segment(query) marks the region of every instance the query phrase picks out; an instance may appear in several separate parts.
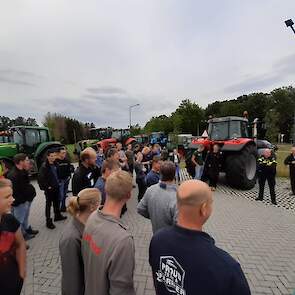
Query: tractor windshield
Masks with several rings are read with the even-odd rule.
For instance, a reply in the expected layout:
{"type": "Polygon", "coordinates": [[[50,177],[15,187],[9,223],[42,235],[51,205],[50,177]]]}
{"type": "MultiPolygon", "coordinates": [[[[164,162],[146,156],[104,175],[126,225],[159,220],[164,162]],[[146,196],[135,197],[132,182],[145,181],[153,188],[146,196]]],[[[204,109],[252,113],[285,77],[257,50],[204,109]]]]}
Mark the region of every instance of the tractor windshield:
{"type": "Polygon", "coordinates": [[[226,140],[238,138],[247,138],[249,137],[247,125],[247,122],[236,120],[231,121],[215,122],[209,125],[209,130],[210,138],[217,141],[220,140],[226,140]]]}
{"type": "Polygon", "coordinates": [[[17,130],[13,132],[13,142],[17,144],[22,145],[24,144],[24,139],[22,133],[18,130],[17,130]]]}
{"type": "Polygon", "coordinates": [[[229,122],[214,122],[209,125],[209,134],[211,139],[214,140],[227,140],[229,137],[229,122]]]}
{"type": "Polygon", "coordinates": [[[25,145],[31,147],[33,147],[40,143],[49,141],[49,138],[48,131],[44,129],[45,130],[39,129],[26,129],[28,128],[21,130],[18,129],[13,132],[13,141],[18,144],[21,145],[25,145]]]}
{"type": "Polygon", "coordinates": [[[8,143],[12,142],[12,138],[11,134],[9,134],[6,132],[0,132],[0,143],[8,143]]]}

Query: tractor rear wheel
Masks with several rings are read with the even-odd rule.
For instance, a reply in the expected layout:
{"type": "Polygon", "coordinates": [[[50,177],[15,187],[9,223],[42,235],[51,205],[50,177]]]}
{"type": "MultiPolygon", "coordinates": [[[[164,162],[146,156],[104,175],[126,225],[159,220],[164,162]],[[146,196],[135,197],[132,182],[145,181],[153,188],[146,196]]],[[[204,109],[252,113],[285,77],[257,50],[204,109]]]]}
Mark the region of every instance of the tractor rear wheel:
{"type": "Polygon", "coordinates": [[[246,190],[252,189],[255,185],[256,181],[256,170],[257,164],[256,160],[257,154],[257,148],[253,145],[249,145],[245,147],[239,152],[229,155],[226,159],[226,175],[227,181],[229,185],[235,188],[246,190]]]}

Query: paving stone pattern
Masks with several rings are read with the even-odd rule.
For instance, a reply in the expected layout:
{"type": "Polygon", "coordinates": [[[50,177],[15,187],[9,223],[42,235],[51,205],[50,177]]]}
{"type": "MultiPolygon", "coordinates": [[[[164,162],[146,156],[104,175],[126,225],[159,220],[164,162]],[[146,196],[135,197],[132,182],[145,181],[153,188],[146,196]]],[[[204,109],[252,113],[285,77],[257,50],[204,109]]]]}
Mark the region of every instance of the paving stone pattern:
{"type": "MultiPolygon", "coordinates": [[[[214,212],[205,227],[206,231],[215,238],[217,245],[227,251],[240,262],[250,285],[253,294],[291,294],[295,287],[295,230],[294,199],[288,196],[288,182],[279,181],[278,190],[279,206],[272,206],[267,203],[252,201],[256,195],[257,188],[247,192],[230,189],[224,185],[220,185],[214,195],[214,212]]],[[[60,235],[66,221],[56,223],[57,227],[54,231],[46,230],[44,216],[44,194],[38,190],[37,197],[34,201],[31,214],[31,224],[40,230],[40,234],[34,239],[29,241],[30,249],[28,253],[28,272],[23,291],[23,295],[60,294],[60,284],[61,276],[58,243],[60,235]]],[[[148,259],[148,248],[151,237],[151,226],[149,221],[136,214],[136,189],[134,195],[128,204],[128,211],[123,218],[128,225],[134,237],[136,248],[136,268],[134,277],[137,295],[155,295],[148,259]]],[[[187,295],[198,295],[197,289],[195,294],[187,295]]]]}

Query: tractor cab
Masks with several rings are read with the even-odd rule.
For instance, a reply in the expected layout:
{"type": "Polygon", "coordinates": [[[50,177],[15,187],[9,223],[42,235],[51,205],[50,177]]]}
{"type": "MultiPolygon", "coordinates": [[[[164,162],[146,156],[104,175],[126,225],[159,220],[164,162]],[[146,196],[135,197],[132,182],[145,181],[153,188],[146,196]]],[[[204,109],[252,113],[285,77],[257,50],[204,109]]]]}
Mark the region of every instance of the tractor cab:
{"type": "Polygon", "coordinates": [[[249,133],[249,124],[247,119],[246,118],[236,117],[223,117],[219,118],[216,118],[209,120],[208,133],[209,139],[213,141],[224,141],[242,138],[250,138],[249,133]]]}
{"type": "Polygon", "coordinates": [[[168,139],[164,132],[152,132],[150,136],[150,144],[158,144],[162,146],[162,147],[167,145],[167,141],[168,139]]]}
{"type": "Polygon", "coordinates": [[[29,155],[32,155],[40,144],[42,143],[49,142],[50,138],[49,137],[49,132],[47,128],[34,127],[22,126],[15,126],[10,129],[11,135],[12,133],[13,143],[18,144],[20,152],[23,152],[29,155]]]}
{"type": "Polygon", "coordinates": [[[11,143],[12,141],[12,136],[11,132],[7,131],[0,131],[0,143],[11,143]]]}
{"type": "Polygon", "coordinates": [[[95,140],[101,140],[109,138],[112,136],[112,128],[110,127],[106,127],[108,128],[91,128],[90,131],[90,139],[95,140]]]}
{"type": "Polygon", "coordinates": [[[134,136],[135,139],[138,144],[143,145],[147,144],[149,140],[149,139],[148,135],[142,134],[140,135],[138,135],[134,136]]]}
{"type": "Polygon", "coordinates": [[[54,142],[50,141],[49,131],[48,128],[43,127],[27,126],[14,126],[7,131],[5,136],[2,135],[0,145],[0,160],[4,162],[7,167],[12,168],[13,164],[12,158],[18,153],[25,153],[30,159],[32,163],[32,170],[29,172],[32,174],[36,173],[40,167],[42,163],[46,157],[46,151],[51,148],[61,147],[61,142],[54,142]],[[9,142],[5,142],[8,138],[9,142]]]}
{"type": "Polygon", "coordinates": [[[125,142],[130,136],[130,130],[128,129],[113,129],[112,132],[111,137],[117,139],[117,141],[121,142],[125,142]]]}

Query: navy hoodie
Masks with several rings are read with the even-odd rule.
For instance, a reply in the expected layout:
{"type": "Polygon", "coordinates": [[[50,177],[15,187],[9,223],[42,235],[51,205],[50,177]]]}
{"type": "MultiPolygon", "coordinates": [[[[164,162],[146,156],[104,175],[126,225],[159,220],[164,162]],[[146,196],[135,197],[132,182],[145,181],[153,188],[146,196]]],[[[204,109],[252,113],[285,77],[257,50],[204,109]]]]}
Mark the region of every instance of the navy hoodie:
{"type": "Polygon", "coordinates": [[[153,237],[150,245],[149,256],[149,261],[152,269],[155,287],[157,295],[240,295],[247,295],[251,294],[248,283],[238,262],[233,259],[229,254],[215,246],[214,239],[204,232],[196,231],[183,228],[176,225],[175,226],[163,229],[157,232],[153,237]]]}

